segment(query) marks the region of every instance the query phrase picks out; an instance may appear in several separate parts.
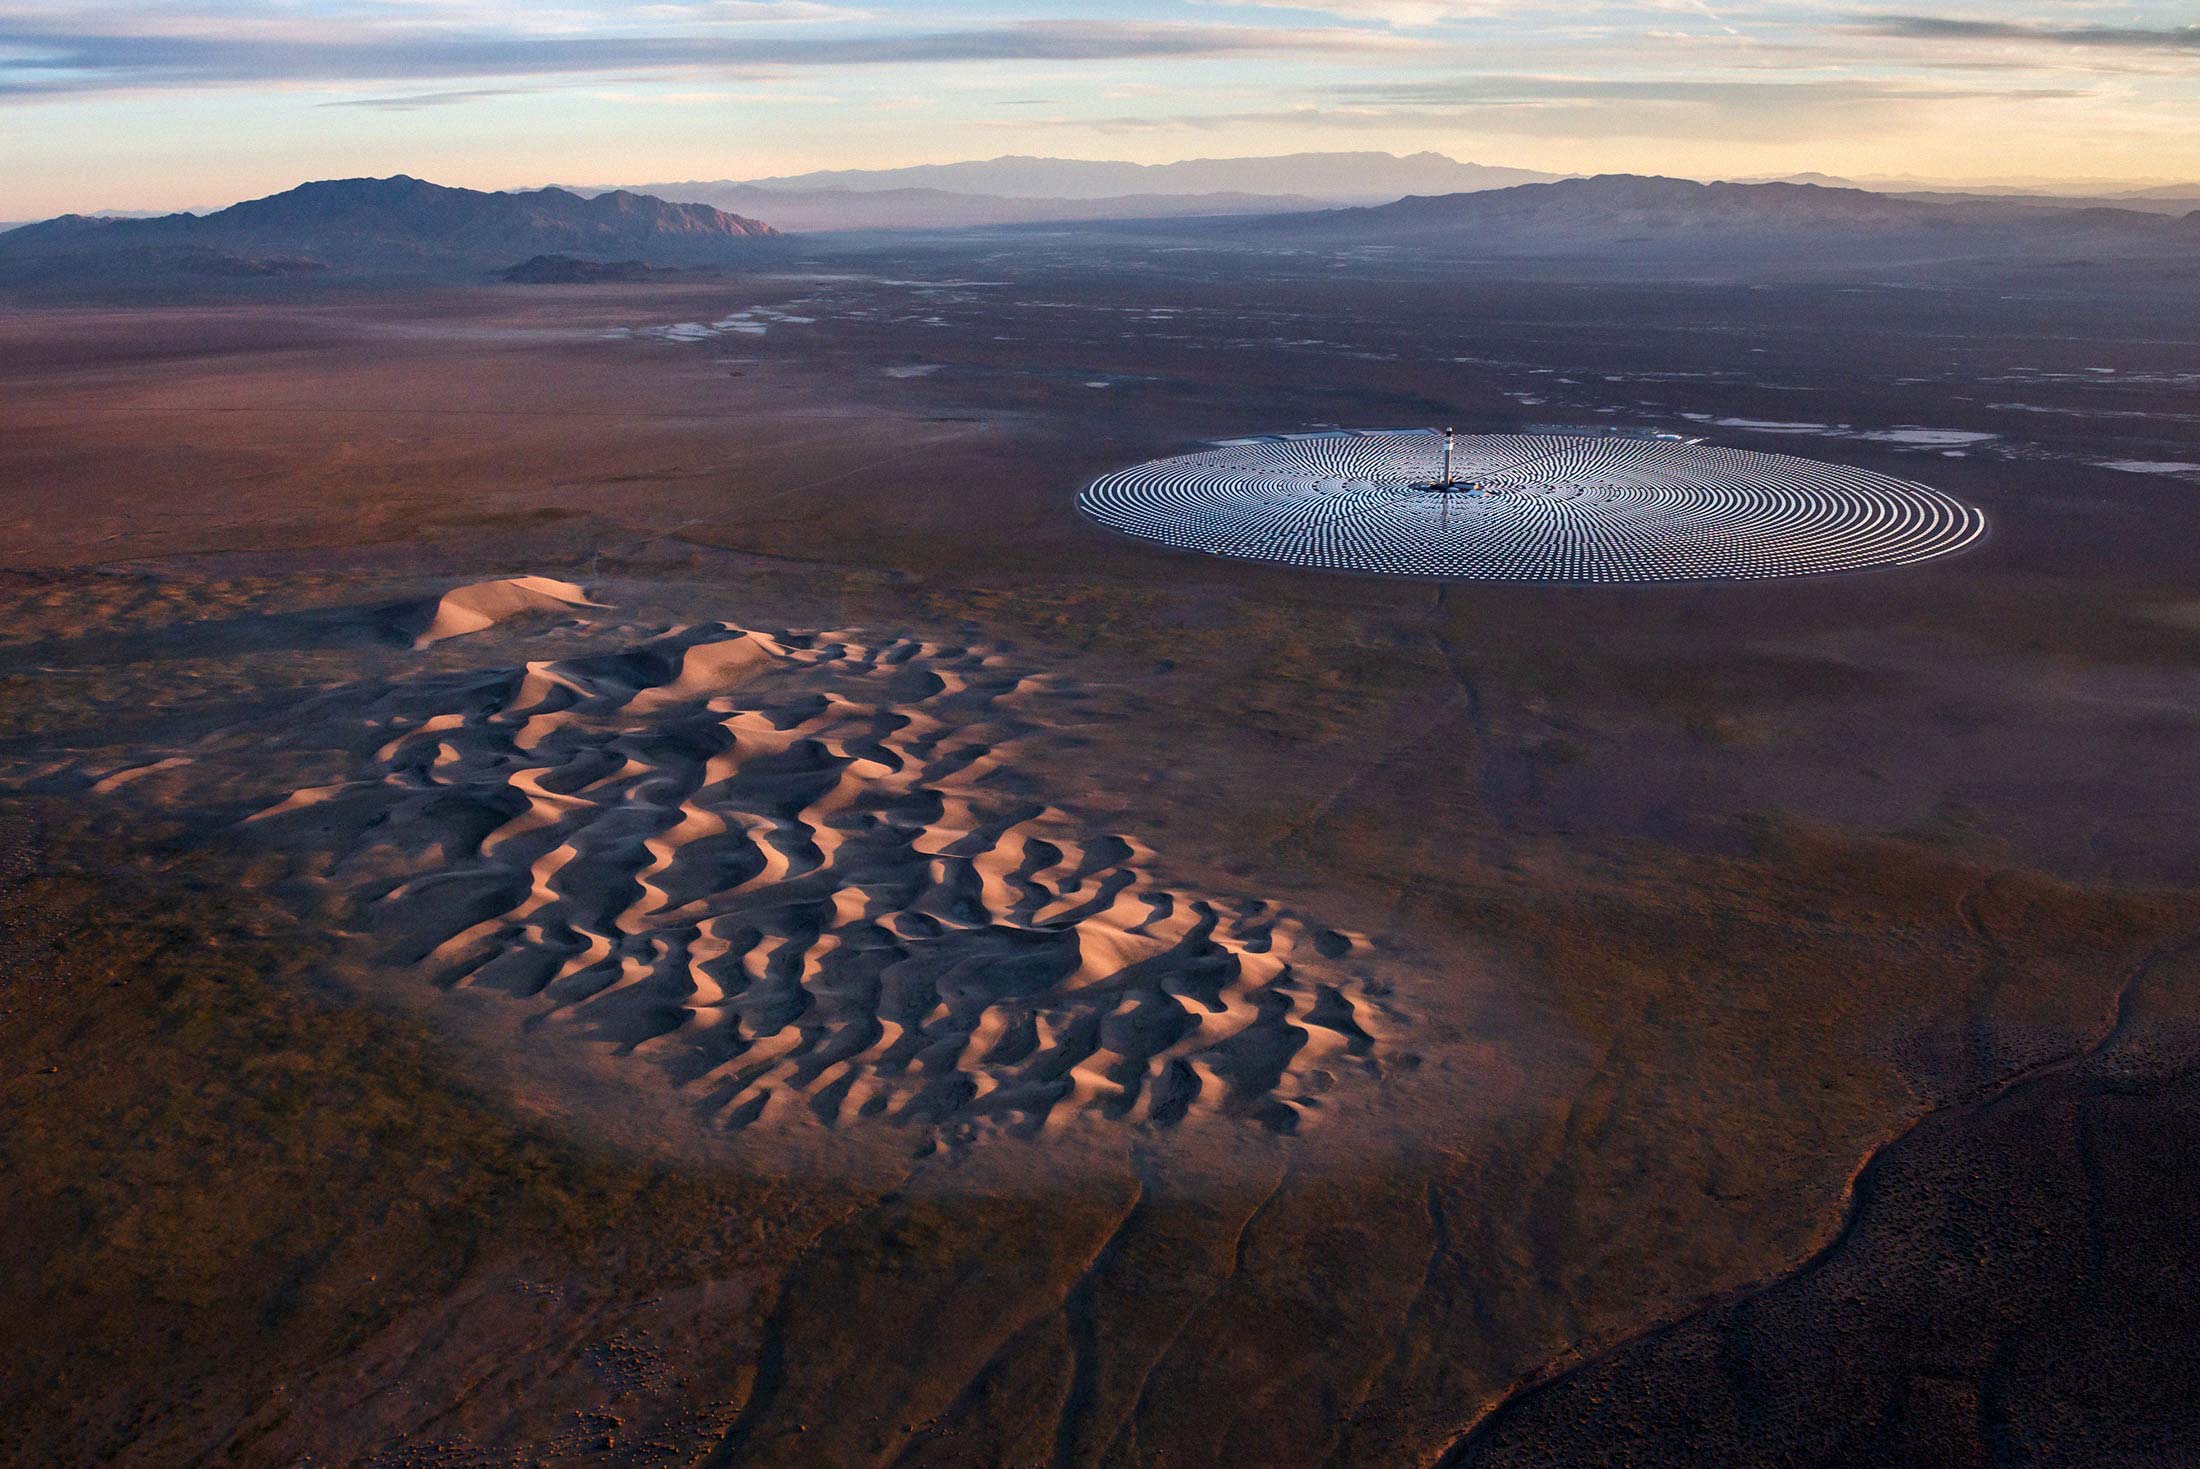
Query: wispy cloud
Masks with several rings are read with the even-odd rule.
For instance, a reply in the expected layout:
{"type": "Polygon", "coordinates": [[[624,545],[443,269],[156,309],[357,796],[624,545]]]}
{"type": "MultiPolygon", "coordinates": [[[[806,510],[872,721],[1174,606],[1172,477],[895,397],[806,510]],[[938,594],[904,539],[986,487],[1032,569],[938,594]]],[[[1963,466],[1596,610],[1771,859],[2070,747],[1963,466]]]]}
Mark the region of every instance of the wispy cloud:
{"type": "Polygon", "coordinates": [[[275,83],[554,77],[656,73],[741,73],[759,68],[856,67],[942,63],[1191,60],[1394,51],[1411,43],[1380,33],[1331,29],[1089,21],[1038,21],[974,29],[798,36],[730,36],[718,33],[558,35],[408,29],[400,33],[335,24],[321,34],[271,38],[114,29],[72,30],[44,19],[30,25],[0,9],[0,96],[275,83]]]}
{"type": "Polygon", "coordinates": [[[2084,95],[2068,88],[1987,89],[1918,84],[1901,80],[1839,79],[1789,81],[1653,79],[1603,77],[1485,76],[1342,85],[1337,90],[1338,97],[1368,104],[1471,108],[1557,101],[1582,103],[1639,102],[1689,105],[1728,111],[1751,111],[1773,108],[1906,104],[1975,99],[2036,100],[2084,95]]]}
{"type": "Polygon", "coordinates": [[[873,11],[803,0],[667,0],[663,3],[640,4],[629,12],[636,20],[648,23],[770,25],[795,24],[822,21],[854,21],[874,18],[873,11]]]}
{"type": "Polygon", "coordinates": [[[1989,21],[1888,13],[1859,18],[1858,27],[1872,35],[1930,41],[2015,42],[2058,47],[2200,55],[2200,25],[2160,27],[2091,24],[2081,25],[2019,21],[1989,21]]]}
{"type": "Polygon", "coordinates": [[[386,111],[409,111],[432,107],[454,105],[494,98],[528,94],[528,89],[497,88],[456,90],[408,95],[337,100],[316,104],[326,108],[344,108],[386,111]]]}
{"type": "Polygon", "coordinates": [[[1510,13],[1553,5],[1562,0],[1468,0],[1206,0],[1206,3],[1262,9],[1319,13],[1354,21],[1372,21],[1401,28],[1426,28],[1466,18],[1510,13]]]}
{"type": "Polygon", "coordinates": [[[1199,0],[1199,3],[1267,10],[1318,13],[1353,22],[1376,22],[1400,28],[1420,29],[1465,22],[1495,22],[1522,29],[1550,26],[1568,30],[1639,30],[1650,17],[1695,17],[1712,30],[1731,35],[1740,33],[1734,21],[1769,9],[1762,0],[1740,0],[1716,4],[1711,0],[1560,0],[1199,0]]]}
{"type": "Polygon", "coordinates": [[[1504,76],[1470,76],[1429,80],[1340,85],[1325,102],[1285,108],[1084,117],[1057,112],[1044,125],[1109,133],[1307,128],[1398,133],[1470,127],[1482,132],[1541,137],[1719,137],[1744,129],[1753,137],[1792,140],[1916,123],[1923,109],[1942,104],[2006,104],[2077,99],[2091,94],[2079,89],[2056,87],[1982,88],[1854,79],[1784,82],[1504,76]]]}

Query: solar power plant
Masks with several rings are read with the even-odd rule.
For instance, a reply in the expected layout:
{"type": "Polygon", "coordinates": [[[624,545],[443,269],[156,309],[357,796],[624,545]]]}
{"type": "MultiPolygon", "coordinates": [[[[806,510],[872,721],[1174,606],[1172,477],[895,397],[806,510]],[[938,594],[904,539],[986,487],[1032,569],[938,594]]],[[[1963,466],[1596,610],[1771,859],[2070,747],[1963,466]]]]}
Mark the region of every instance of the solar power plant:
{"type": "Polygon", "coordinates": [[[1383,430],[1260,437],[1227,442],[1207,451],[1145,463],[1097,479],[1079,498],[1086,514],[1130,535],[1212,554],[1333,570],[1412,576],[1546,582],[1630,582],[1783,577],[1906,565],[1955,552],[1984,533],[1984,513],[1935,489],[1856,468],[1671,438],[1539,434],[1458,436],[1445,483],[1444,436],[1427,430],[1383,430]]]}

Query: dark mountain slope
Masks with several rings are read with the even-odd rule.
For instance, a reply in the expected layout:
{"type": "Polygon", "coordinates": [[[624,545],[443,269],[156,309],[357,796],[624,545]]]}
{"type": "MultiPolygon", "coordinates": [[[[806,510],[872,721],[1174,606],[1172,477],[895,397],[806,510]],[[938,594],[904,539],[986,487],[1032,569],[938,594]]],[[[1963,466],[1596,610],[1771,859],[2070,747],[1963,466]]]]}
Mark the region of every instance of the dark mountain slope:
{"type": "Polygon", "coordinates": [[[2053,260],[2200,259],[2200,215],[2181,217],[2113,208],[2046,209],[2001,200],[1921,201],[1861,190],[1786,183],[1715,183],[1626,175],[1608,175],[1489,191],[1404,199],[1382,206],[1181,226],[1217,241],[1233,233],[1266,247],[1408,251],[1433,258],[1599,262],[1670,269],[1700,262],[1771,267],[1962,259],[2053,260]]]}
{"type": "Polygon", "coordinates": [[[1362,238],[1372,241],[1451,236],[1477,230],[1498,241],[1591,247],[1622,241],[1730,235],[1765,237],[1821,234],[1903,236],[2014,229],[2048,238],[2106,232],[2145,238],[2172,238],[2186,222],[2137,211],[2106,209],[2048,211],[2000,200],[1927,202],[1861,190],[1786,183],[1736,184],[1626,175],[1607,175],[1484,192],[1404,199],[1391,204],[1277,221],[1279,227],[1301,237],[1362,238]]]}
{"type": "Polygon", "coordinates": [[[653,264],[723,264],[776,232],[768,225],[709,207],[620,192],[587,198],[559,189],[510,194],[451,188],[400,176],[315,182],[203,216],[181,214],[139,220],[65,216],[0,234],[0,274],[94,278],[104,274],[151,271],[224,257],[247,261],[277,258],[314,261],[349,274],[426,275],[472,273],[546,253],[637,259],[653,264]]]}

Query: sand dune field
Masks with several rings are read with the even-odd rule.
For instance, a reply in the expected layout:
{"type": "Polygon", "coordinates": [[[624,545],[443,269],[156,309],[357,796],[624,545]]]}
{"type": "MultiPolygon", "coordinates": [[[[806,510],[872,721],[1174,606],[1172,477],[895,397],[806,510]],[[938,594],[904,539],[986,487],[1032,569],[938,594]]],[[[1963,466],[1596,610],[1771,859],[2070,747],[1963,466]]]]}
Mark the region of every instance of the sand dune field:
{"type": "MultiPolygon", "coordinates": [[[[497,990],[617,1051],[654,1061],[722,1125],[873,1119],[966,1138],[984,1127],[1038,1128],[1092,1115],[1167,1125],[1225,1110],[1289,1132],[1380,1070],[1379,1043],[1400,1021],[1350,961],[1364,941],[1263,902],[1169,885],[1137,836],[1096,828],[1048,802],[1046,772],[1018,766],[1017,738],[1075,693],[982,649],[848,634],[765,633],[709,624],[671,629],[610,652],[411,680],[324,703],[317,711],[381,742],[353,778],[297,791],[247,821],[322,882],[346,889],[386,963],[433,985],[497,990]]],[[[454,609],[588,607],[573,587],[531,578],[445,593],[433,626],[450,628],[454,609]]]]}

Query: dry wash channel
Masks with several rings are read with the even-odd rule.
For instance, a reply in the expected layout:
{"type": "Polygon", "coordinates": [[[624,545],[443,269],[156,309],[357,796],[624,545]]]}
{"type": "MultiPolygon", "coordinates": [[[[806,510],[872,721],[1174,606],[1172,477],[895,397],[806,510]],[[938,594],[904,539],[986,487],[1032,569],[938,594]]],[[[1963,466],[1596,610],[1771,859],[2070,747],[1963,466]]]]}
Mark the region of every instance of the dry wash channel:
{"type": "Polygon", "coordinates": [[[1853,468],[1666,437],[1470,434],[1447,459],[1444,435],[1408,430],[1289,435],[1232,441],[1205,452],[1154,461],[1103,477],[1082,493],[1081,507],[1100,522],[1142,538],[1219,555],[1329,569],[1403,575],[1545,582],[1625,582],[1778,577],[1908,564],[1957,551],[1984,532],[1984,515],[1937,490],[1853,468]]]}

